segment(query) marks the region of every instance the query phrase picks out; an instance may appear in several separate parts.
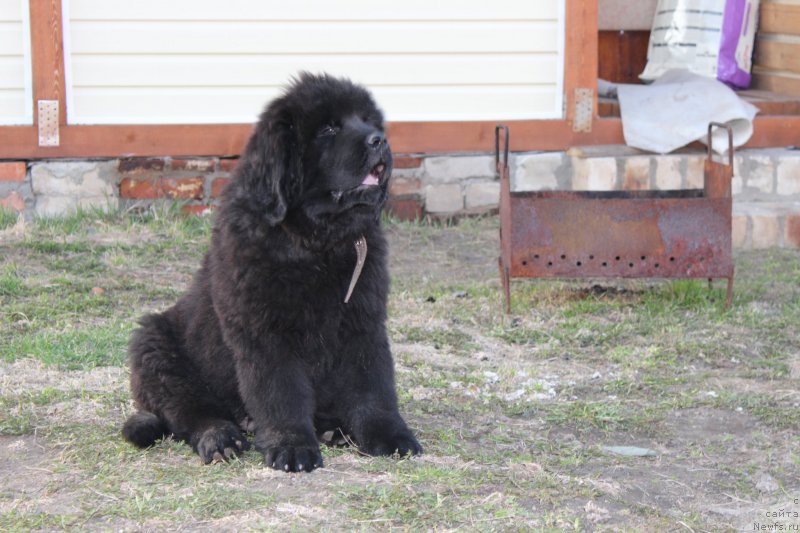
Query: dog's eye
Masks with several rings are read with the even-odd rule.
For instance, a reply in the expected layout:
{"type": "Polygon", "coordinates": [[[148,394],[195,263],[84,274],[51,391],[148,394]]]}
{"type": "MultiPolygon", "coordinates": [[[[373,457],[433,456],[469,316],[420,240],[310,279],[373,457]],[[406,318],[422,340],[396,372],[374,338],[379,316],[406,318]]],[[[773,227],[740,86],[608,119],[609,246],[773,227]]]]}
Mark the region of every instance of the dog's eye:
{"type": "Polygon", "coordinates": [[[332,125],[324,125],[318,132],[318,136],[322,137],[333,136],[338,133],[338,128],[332,125]]]}

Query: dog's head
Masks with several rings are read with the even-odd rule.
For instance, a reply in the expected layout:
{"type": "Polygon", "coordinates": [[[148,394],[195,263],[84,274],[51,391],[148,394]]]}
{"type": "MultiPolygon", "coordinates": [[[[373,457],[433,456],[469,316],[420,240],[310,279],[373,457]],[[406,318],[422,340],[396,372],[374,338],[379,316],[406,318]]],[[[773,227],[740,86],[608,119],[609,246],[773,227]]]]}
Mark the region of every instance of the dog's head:
{"type": "Polygon", "coordinates": [[[325,75],[318,76],[302,73],[283,95],[269,104],[260,118],[240,164],[237,177],[269,225],[287,224],[297,231],[318,233],[321,226],[339,227],[348,233],[363,231],[365,223],[374,223],[387,196],[388,182],[392,167],[392,154],[385,135],[382,115],[371,96],[364,88],[349,81],[325,75]]]}

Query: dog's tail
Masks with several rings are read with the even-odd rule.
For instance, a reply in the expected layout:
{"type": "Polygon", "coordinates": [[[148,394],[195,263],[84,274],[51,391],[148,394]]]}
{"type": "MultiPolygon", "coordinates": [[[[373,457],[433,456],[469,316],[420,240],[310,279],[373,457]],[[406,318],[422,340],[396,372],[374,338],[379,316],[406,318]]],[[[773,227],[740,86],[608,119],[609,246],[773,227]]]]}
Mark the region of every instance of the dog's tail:
{"type": "Polygon", "coordinates": [[[122,430],[124,438],[139,448],[146,448],[153,445],[157,440],[162,439],[170,433],[166,423],[156,415],[147,411],[140,411],[130,416],[124,424],[122,430]]]}

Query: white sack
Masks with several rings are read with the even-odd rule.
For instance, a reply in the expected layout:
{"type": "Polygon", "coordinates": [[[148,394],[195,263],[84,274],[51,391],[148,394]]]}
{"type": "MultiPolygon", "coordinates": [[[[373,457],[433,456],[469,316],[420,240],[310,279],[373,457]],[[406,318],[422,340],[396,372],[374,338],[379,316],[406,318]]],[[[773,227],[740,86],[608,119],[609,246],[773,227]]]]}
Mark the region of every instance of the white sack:
{"type": "MultiPolygon", "coordinates": [[[[667,153],[698,140],[705,143],[709,122],[725,123],[732,127],[734,148],[740,146],[749,140],[753,130],[752,121],[758,111],[756,107],[740,98],[732,89],[717,80],[697,75],[685,70],[670,70],[650,85],[618,84],[617,88],[625,141],[629,146],[658,153],[667,153]]],[[[722,155],[728,150],[727,134],[724,130],[715,129],[712,149],[722,155]]]]}

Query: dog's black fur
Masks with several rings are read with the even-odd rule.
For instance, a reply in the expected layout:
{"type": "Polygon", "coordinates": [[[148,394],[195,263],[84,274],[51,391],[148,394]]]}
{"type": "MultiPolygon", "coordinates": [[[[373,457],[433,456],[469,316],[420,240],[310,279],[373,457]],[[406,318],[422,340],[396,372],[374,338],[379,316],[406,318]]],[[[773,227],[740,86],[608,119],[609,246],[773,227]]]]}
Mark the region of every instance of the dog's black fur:
{"type": "Polygon", "coordinates": [[[206,464],[249,448],[245,432],[251,430],[268,466],[285,471],[310,471],[323,464],[317,435],[339,428],[369,455],[418,454],[423,450],[398,412],[392,361],[385,325],[389,281],[386,264],[387,245],[380,226],[380,212],[386,198],[393,157],[384,135],[382,115],[367,90],[346,80],[303,74],[262,113],[218,210],[210,248],[188,292],[169,310],[143,317],[131,340],[129,350],[132,394],[140,411],[129,418],[122,429],[126,440],[145,448],[167,434],[190,443],[206,464]],[[355,241],[364,236],[368,246],[366,261],[349,303],[343,302],[356,265],[355,241]]]}

